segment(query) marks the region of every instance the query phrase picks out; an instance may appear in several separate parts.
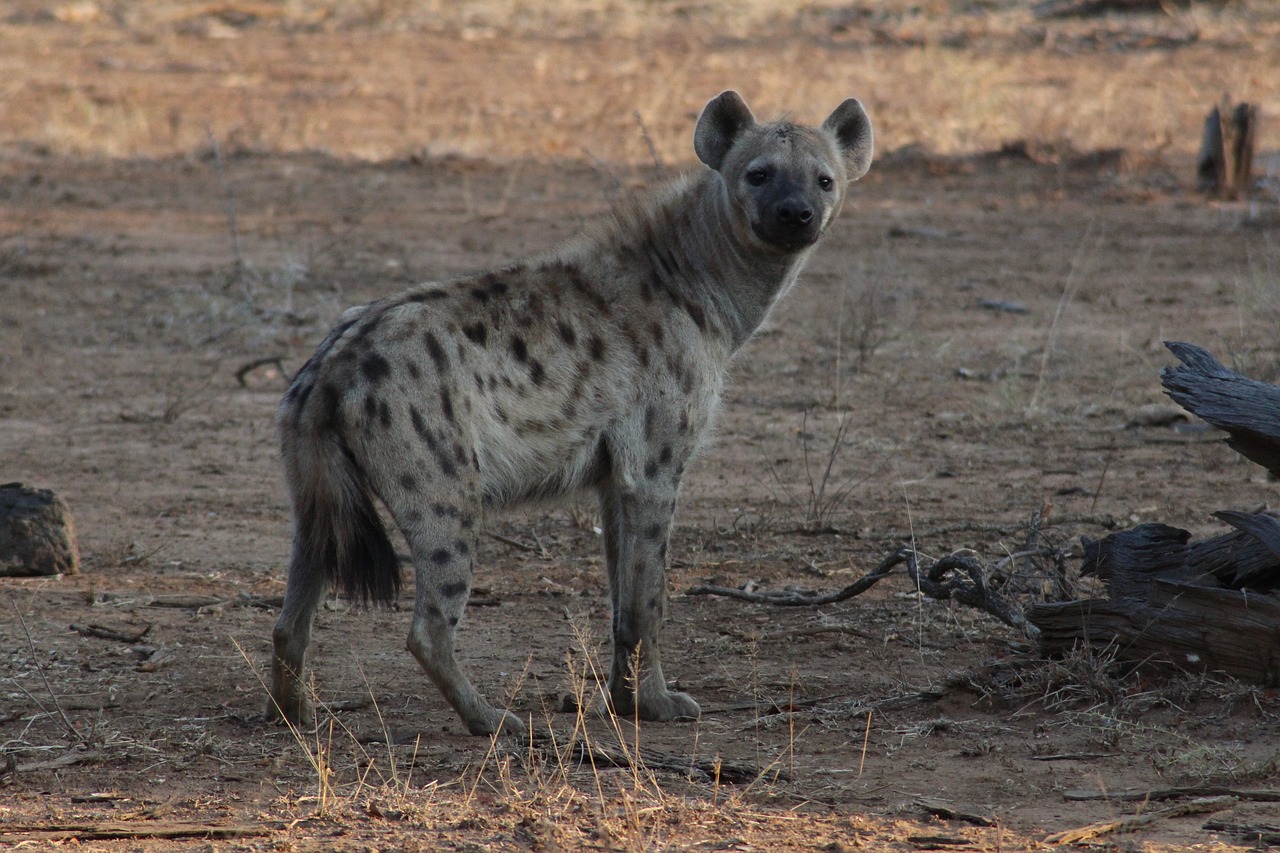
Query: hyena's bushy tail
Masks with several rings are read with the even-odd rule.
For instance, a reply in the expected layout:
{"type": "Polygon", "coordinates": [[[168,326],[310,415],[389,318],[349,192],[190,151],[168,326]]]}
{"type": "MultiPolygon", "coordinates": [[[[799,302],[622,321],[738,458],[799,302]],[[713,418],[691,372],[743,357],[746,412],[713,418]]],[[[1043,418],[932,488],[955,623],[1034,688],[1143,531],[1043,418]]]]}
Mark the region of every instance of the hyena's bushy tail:
{"type": "Polygon", "coordinates": [[[296,572],[315,583],[334,585],[347,598],[376,603],[394,602],[401,588],[400,563],[374,502],[374,495],[358,464],[338,435],[285,428],[283,432],[283,460],[294,513],[294,540],[291,576],[296,572]]]}

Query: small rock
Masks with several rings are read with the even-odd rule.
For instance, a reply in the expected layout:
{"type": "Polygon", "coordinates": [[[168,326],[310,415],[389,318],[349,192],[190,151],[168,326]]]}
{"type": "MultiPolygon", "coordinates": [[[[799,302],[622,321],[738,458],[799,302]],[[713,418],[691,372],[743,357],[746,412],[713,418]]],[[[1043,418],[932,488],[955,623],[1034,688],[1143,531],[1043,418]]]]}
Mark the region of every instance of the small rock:
{"type": "Polygon", "coordinates": [[[1175,405],[1160,403],[1155,403],[1142,406],[1133,412],[1126,424],[1126,428],[1130,429],[1142,427],[1166,427],[1188,422],[1190,418],[1184,409],[1175,405]]]}
{"type": "Polygon", "coordinates": [[[80,562],[79,552],[71,513],[63,500],[49,490],[29,488],[19,483],[0,484],[0,576],[33,576],[78,573],[80,562]]]}

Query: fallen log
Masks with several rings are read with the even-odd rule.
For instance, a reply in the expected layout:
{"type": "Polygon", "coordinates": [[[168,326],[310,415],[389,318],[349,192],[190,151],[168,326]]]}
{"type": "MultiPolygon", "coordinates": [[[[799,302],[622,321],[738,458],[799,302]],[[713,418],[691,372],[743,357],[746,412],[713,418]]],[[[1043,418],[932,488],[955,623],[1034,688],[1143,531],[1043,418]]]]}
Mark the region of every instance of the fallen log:
{"type": "MultiPolygon", "coordinates": [[[[1093,541],[1085,536],[1082,574],[1094,574],[1107,582],[1107,599],[1038,604],[1028,611],[1027,620],[1038,628],[1041,653],[1060,655],[1079,645],[1113,649],[1118,660],[1195,671],[1221,672],[1243,680],[1270,686],[1280,685],[1280,520],[1263,513],[1220,511],[1213,515],[1234,528],[1231,532],[1193,543],[1188,531],[1162,524],[1146,524],[1093,541]]],[[[1207,351],[1187,343],[1166,343],[1183,364],[1161,370],[1163,385],[1173,400],[1228,434],[1227,443],[1245,456],[1280,475],[1280,388],[1243,377],[1219,364],[1207,351]]]]}

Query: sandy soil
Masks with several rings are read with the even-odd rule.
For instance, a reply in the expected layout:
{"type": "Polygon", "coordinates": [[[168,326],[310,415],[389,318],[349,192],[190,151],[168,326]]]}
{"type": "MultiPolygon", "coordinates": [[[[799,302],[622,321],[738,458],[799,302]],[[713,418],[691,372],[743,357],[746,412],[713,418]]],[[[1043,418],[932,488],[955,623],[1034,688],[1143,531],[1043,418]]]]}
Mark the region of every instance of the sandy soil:
{"type": "MultiPolygon", "coordinates": [[[[618,65],[585,49],[594,36],[458,23],[300,25],[288,16],[322,4],[209,4],[160,23],[130,19],[127,5],[17,3],[0,26],[6,75],[0,173],[0,478],[56,489],[72,506],[86,563],[80,576],[0,580],[0,847],[136,850],[595,849],[1026,849],[1052,833],[1172,804],[1068,797],[1199,784],[1274,790],[1280,764],[1275,691],[1199,676],[1162,678],[1081,660],[1038,661],[1024,638],[982,613],[918,597],[902,575],[837,606],[781,609],[683,593],[697,583],[838,589],[909,538],[934,557],[965,548],[991,563],[1022,546],[1032,514],[1051,507],[1045,541],[1063,548],[1071,594],[1096,593],[1078,574],[1079,539],[1147,520],[1220,533],[1211,511],[1268,505],[1277,486],[1205,431],[1130,423],[1143,407],[1161,403],[1162,340],[1191,340],[1259,379],[1279,378],[1280,251],[1274,190],[1249,203],[1213,204],[1195,194],[1188,143],[1100,152],[1036,125],[1005,137],[1042,141],[954,153],[955,137],[919,138],[884,105],[889,141],[796,289],[739,361],[714,444],[689,473],[673,542],[667,669],[707,710],[696,725],[588,726],[599,743],[640,744],[642,772],[468,737],[402,647],[412,589],[392,611],[356,611],[336,600],[320,614],[312,656],[318,696],[333,707],[315,737],[264,725],[260,679],[288,552],[288,516],[275,462],[274,410],[285,383],[344,307],[409,285],[503,262],[570,236],[621,191],[641,190],[687,160],[693,110],[744,69],[731,63],[666,96],[633,67],[633,92],[611,90],[618,65]],[[486,144],[492,129],[469,104],[436,94],[429,111],[444,145],[421,145],[407,104],[361,95],[361,79],[384,80],[353,55],[403,57],[416,38],[439,91],[478,92],[488,59],[570,51],[586,76],[551,73],[516,90],[524,106],[503,121],[539,120],[559,129],[486,144]],[[989,819],[990,824],[929,814],[922,797],[989,819]],[[87,128],[73,137],[56,105],[74,101],[87,128]],[[633,113],[637,102],[663,165],[655,169],[633,113]],[[329,116],[306,135],[280,129],[314,115],[329,116]],[[258,71],[240,81],[236,50],[258,71]]],[[[599,543],[588,507],[491,518],[460,649],[480,688],[568,737],[576,672],[604,649],[608,617],[599,543]]],[[[1070,52],[939,9],[932,21],[889,19],[905,66],[920,47],[903,32],[965,34],[940,61],[988,69],[993,41],[1044,74],[1167,63],[1204,70],[1275,61],[1274,40],[1207,16],[1201,26],[1220,40],[1115,44],[1119,32],[1175,33],[1188,19],[1155,16],[1066,24],[1070,52]]],[[[799,13],[794,29],[758,42],[717,42],[697,15],[679,36],[613,35],[626,50],[666,70],[709,45],[815,75],[789,99],[779,75],[759,108],[815,121],[859,87],[860,66],[838,81],[828,62],[840,39],[874,28],[861,17],[810,52],[815,24],[799,13]]],[[[1275,804],[1241,799],[1210,815],[1168,816],[1100,844],[1150,850],[1248,845],[1204,823],[1279,824],[1275,804]]],[[[1042,600],[1055,585],[1033,576],[1017,601],[1042,600]]]]}

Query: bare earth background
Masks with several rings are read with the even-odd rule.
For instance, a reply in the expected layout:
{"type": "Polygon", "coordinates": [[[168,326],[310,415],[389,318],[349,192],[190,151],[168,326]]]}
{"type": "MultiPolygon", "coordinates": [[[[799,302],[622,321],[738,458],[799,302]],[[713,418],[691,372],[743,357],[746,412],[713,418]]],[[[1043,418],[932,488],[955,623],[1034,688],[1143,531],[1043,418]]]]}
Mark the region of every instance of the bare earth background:
{"type": "MultiPolygon", "coordinates": [[[[1269,505],[1278,487],[1208,434],[1136,417],[1158,403],[1164,339],[1195,341],[1257,379],[1279,379],[1280,12],[1262,0],[1085,19],[1040,19],[1012,0],[802,4],[493,0],[473,2],[19,2],[0,3],[0,478],[56,489],[74,511],[86,564],[80,576],[0,581],[0,848],[124,850],[1029,849],[1053,832],[1170,805],[1065,796],[1204,783],[1273,790],[1280,778],[1276,691],[1205,676],[1154,678],[1087,657],[1040,662],[1022,637],[973,610],[920,598],[901,575],[840,606],[783,610],[682,593],[697,582],[834,589],[853,581],[908,537],[936,557],[963,547],[992,562],[1022,547],[1031,514],[1052,506],[1044,539],[1066,550],[1067,579],[1022,590],[1024,604],[1053,590],[1097,594],[1078,574],[1079,537],[1151,520],[1216,534],[1211,510],[1269,505]],[[708,712],[696,725],[586,723],[595,743],[645,755],[629,769],[467,736],[403,648],[407,611],[354,611],[336,600],[320,614],[312,656],[318,697],[332,706],[316,736],[263,725],[260,676],[288,552],[288,518],[275,461],[274,410],[285,383],[344,307],[423,281],[498,264],[569,236],[618,196],[690,165],[695,113],[722,88],[738,88],[758,112],[818,121],[846,96],[860,97],[876,122],[880,155],[796,289],[739,361],[715,443],[689,473],[673,542],[668,669],[708,712]],[[1192,161],[1204,112],[1226,91],[1262,106],[1262,185],[1251,202],[1212,204],[1194,193],[1192,161]],[[929,815],[921,796],[991,818],[988,826],[929,815]],[[135,641],[90,636],[70,626],[105,626],[135,641]],[[663,758],[713,768],[708,774],[665,768],[663,758]]],[[[581,720],[560,708],[607,639],[607,600],[592,512],[582,507],[491,519],[461,650],[481,689],[569,737],[581,720]]],[[[1139,851],[1248,845],[1195,816],[1166,818],[1101,844],[1139,851]]],[[[1280,824],[1276,803],[1241,801],[1212,817],[1234,824],[1280,824]]]]}

